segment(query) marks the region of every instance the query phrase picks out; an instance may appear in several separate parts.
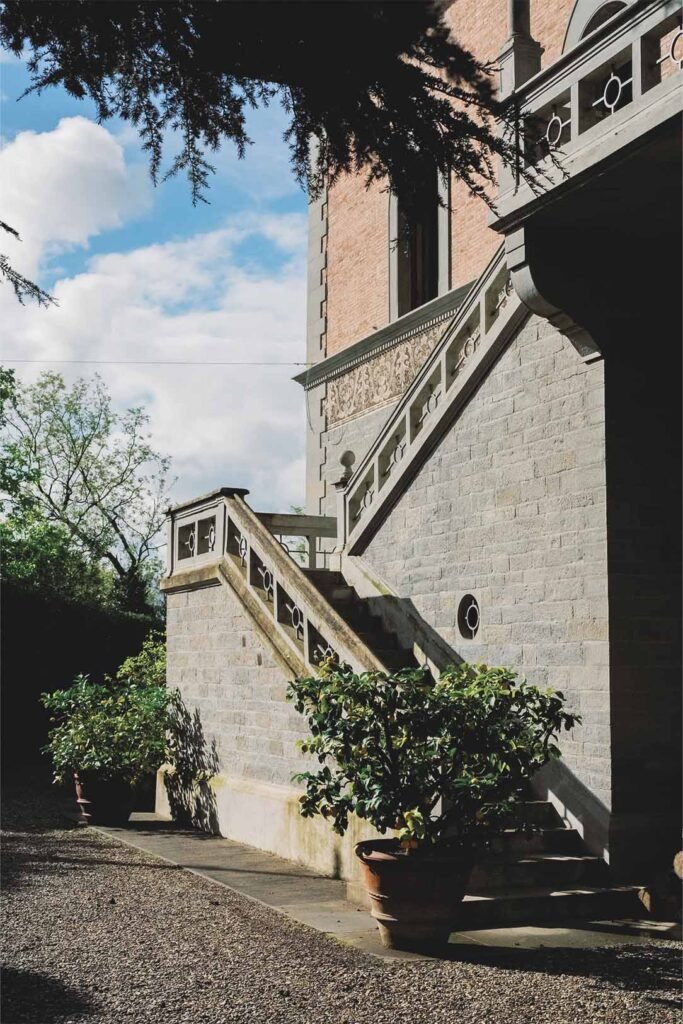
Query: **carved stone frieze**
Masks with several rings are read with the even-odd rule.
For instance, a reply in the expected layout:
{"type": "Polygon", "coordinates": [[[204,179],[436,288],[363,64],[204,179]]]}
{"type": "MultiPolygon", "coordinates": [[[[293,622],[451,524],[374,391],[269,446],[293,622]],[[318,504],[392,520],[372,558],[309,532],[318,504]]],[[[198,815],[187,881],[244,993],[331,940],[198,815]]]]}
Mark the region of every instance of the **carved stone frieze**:
{"type": "Polygon", "coordinates": [[[327,426],[335,425],[369,412],[400,398],[410,385],[449,324],[449,320],[434,325],[353,368],[346,373],[329,381],[327,385],[327,426]]]}

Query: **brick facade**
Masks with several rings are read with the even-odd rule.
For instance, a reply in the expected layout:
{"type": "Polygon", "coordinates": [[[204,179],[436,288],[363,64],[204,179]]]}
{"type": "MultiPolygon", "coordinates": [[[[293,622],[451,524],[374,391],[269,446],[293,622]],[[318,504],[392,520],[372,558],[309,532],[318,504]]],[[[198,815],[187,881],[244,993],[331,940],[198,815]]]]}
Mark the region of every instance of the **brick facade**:
{"type": "Polygon", "coordinates": [[[530,35],[543,46],[542,67],[544,68],[555,62],[561,54],[566,31],[575,0],[553,0],[552,4],[544,0],[530,0],[530,35]]]}
{"type": "MultiPolygon", "coordinates": [[[[389,235],[388,196],[381,185],[366,189],[363,177],[346,176],[330,191],[327,278],[327,356],[340,351],[389,322],[389,235]]],[[[471,195],[463,184],[455,180],[451,184],[451,288],[456,288],[473,280],[480,274],[500,244],[500,236],[488,227],[490,213],[486,204],[471,195]]],[[[456,0],[446,12],[446,19],[458,41],[483,61],[495,63],[507,36],[507,0],[456,0]]],[[[544,49],[542,66],[552,63],[560,55],[573,0],[563,0],[550,4],[542,0],[532,0],[530,7],[531,33],[544,49]]]]}
{"type": "Polygon", "coordinates": [[[331,355],[385,325],[389,317],[389,257],[388,234],[389,196],[380,184],[367,188],[362,177],[345,176],[330,192],[328,201],[327,312],[327,355],[331,355]]]}

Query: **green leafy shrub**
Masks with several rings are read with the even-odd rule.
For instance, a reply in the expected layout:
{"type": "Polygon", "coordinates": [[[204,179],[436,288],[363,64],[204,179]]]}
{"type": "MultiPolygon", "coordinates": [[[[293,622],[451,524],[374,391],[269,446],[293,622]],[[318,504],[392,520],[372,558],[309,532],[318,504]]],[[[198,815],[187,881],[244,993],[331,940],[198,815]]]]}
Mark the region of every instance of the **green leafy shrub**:
{"type": "Polygon", "coordinates": [[[146,775],[155,772],[168,757],[169,743],[169,708],[176,695],[165,687],[165,645],[158,634],[151,634],[144,643],[140,654],[125,660],[114,677],[105,677],[103,682],[95,682],[83,675],[76,677],[71,687],[42,695],[42,702],[51,713],[52,724],[46,749],[52,758],[55,781],[64,781],[74,772],[95,774],[102,780],[117,778],[135,784],[146,775]]]}
{"type": "Polygon", "coordinates": [[[318,678],[300,678],[289,684],[288,695],[308,723],[312,738],[300,742],[301,750],[316,757],[323,767],[294,776],[307,787],[299,805],[303,816],[324,815],[340,835],[346,831],[350,812],[370,822],[381,834],[394,828],[405,845],[444,843],[465,845],[493,831],[511,812],[527,780],[550,759],[561,754],[555,742],[561,729],[571,729],[580,719],[564,710],[564,695],[528,684],[508,669],[465,664],[445,670],[436,684],[426,670],[403,670],[391,675],[374,671],[355,675],[348,667],[328,662],[318,678]]]}

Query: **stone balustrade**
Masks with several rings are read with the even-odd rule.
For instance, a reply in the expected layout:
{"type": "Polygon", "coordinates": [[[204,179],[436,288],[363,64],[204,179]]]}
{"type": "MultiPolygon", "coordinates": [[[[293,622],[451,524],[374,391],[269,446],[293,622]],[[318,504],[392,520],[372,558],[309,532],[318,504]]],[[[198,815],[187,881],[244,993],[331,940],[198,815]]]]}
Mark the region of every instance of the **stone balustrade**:
{"type": "Polygon", "coordinates": [[[568,187],[583,174],[680,111],[682,92],[677,74],[683,65],[683,35],[680,0],[637,0],[587,36],[547,68],[532,77],[510,97],[517,106],[518,168],[504,170],[492,226],[503,233],[527,216],[532,208],[550,199],[557,188],[568,187]]]}
{"type": "Polygon", "coordinates": [[[268,639],[286,670],[296,674],[315,669],[325,657],[336,656],[359,671],[382,670],[383,666],[316,589],[282,539],[304,537],[308,554],[308,569],[316,568],[316,540],[336,538],[336,520],[332,517],[253,512],[244,499],[248,491],[236,488],[223,488],[169,509],[167,520],[167,574],[161,585],[163,591],[189,590],[224,583],[230,585],[262,632],[268,639]]]}
{"type": "Polygon", "coordinates": [[[362,539],[367,539],[400,492],[446,430],[460,407],[527,314],[513,289],[502,247],[465,298],[453,321],[394,411],[376,440],[340,495],[338,521],[343,526],[347,554],[357,553],[362,539]]]}

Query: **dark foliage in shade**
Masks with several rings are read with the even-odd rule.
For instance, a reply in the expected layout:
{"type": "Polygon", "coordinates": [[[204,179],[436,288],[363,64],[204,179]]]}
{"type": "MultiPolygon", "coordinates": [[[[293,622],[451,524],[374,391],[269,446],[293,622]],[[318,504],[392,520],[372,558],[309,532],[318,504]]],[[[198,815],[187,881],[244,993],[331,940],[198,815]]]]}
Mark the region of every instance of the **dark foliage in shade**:
{"type": "Polygon", "coordinates": [[[102,121],[115,115],[136,125],[149,156],[153,179],[161,178],[164,137],[170,128],[180,133],[182,144],[163,177],[182,171],[188,175],[194,202],[203,198],[212,168],[207,155],[229,140],[242,155],[250,141],[244,124],[247,109],[277,99],[291,116],[287,136],[296,177],[315,197],[325,179],[332,182],[345,170],[364,173],[368,181],[388,179],[407,207],[413,202],[427,173],[452,173],[488,202],[484,189],[494,178],[493,159],[514,160],[514,147],[496,129],[494,119],[511,124],[512,114],[495,99],[493,72],[451,38],[443,19],[444,2],[238,2],[30,2],[7,0],[0,11],[0,44],[19,55],[28,46],[33,90],[61,84],[72,96],[92,99],[102,121]],[[310,138],[319,140],[316,158],[310,159],[310,138]]]}

